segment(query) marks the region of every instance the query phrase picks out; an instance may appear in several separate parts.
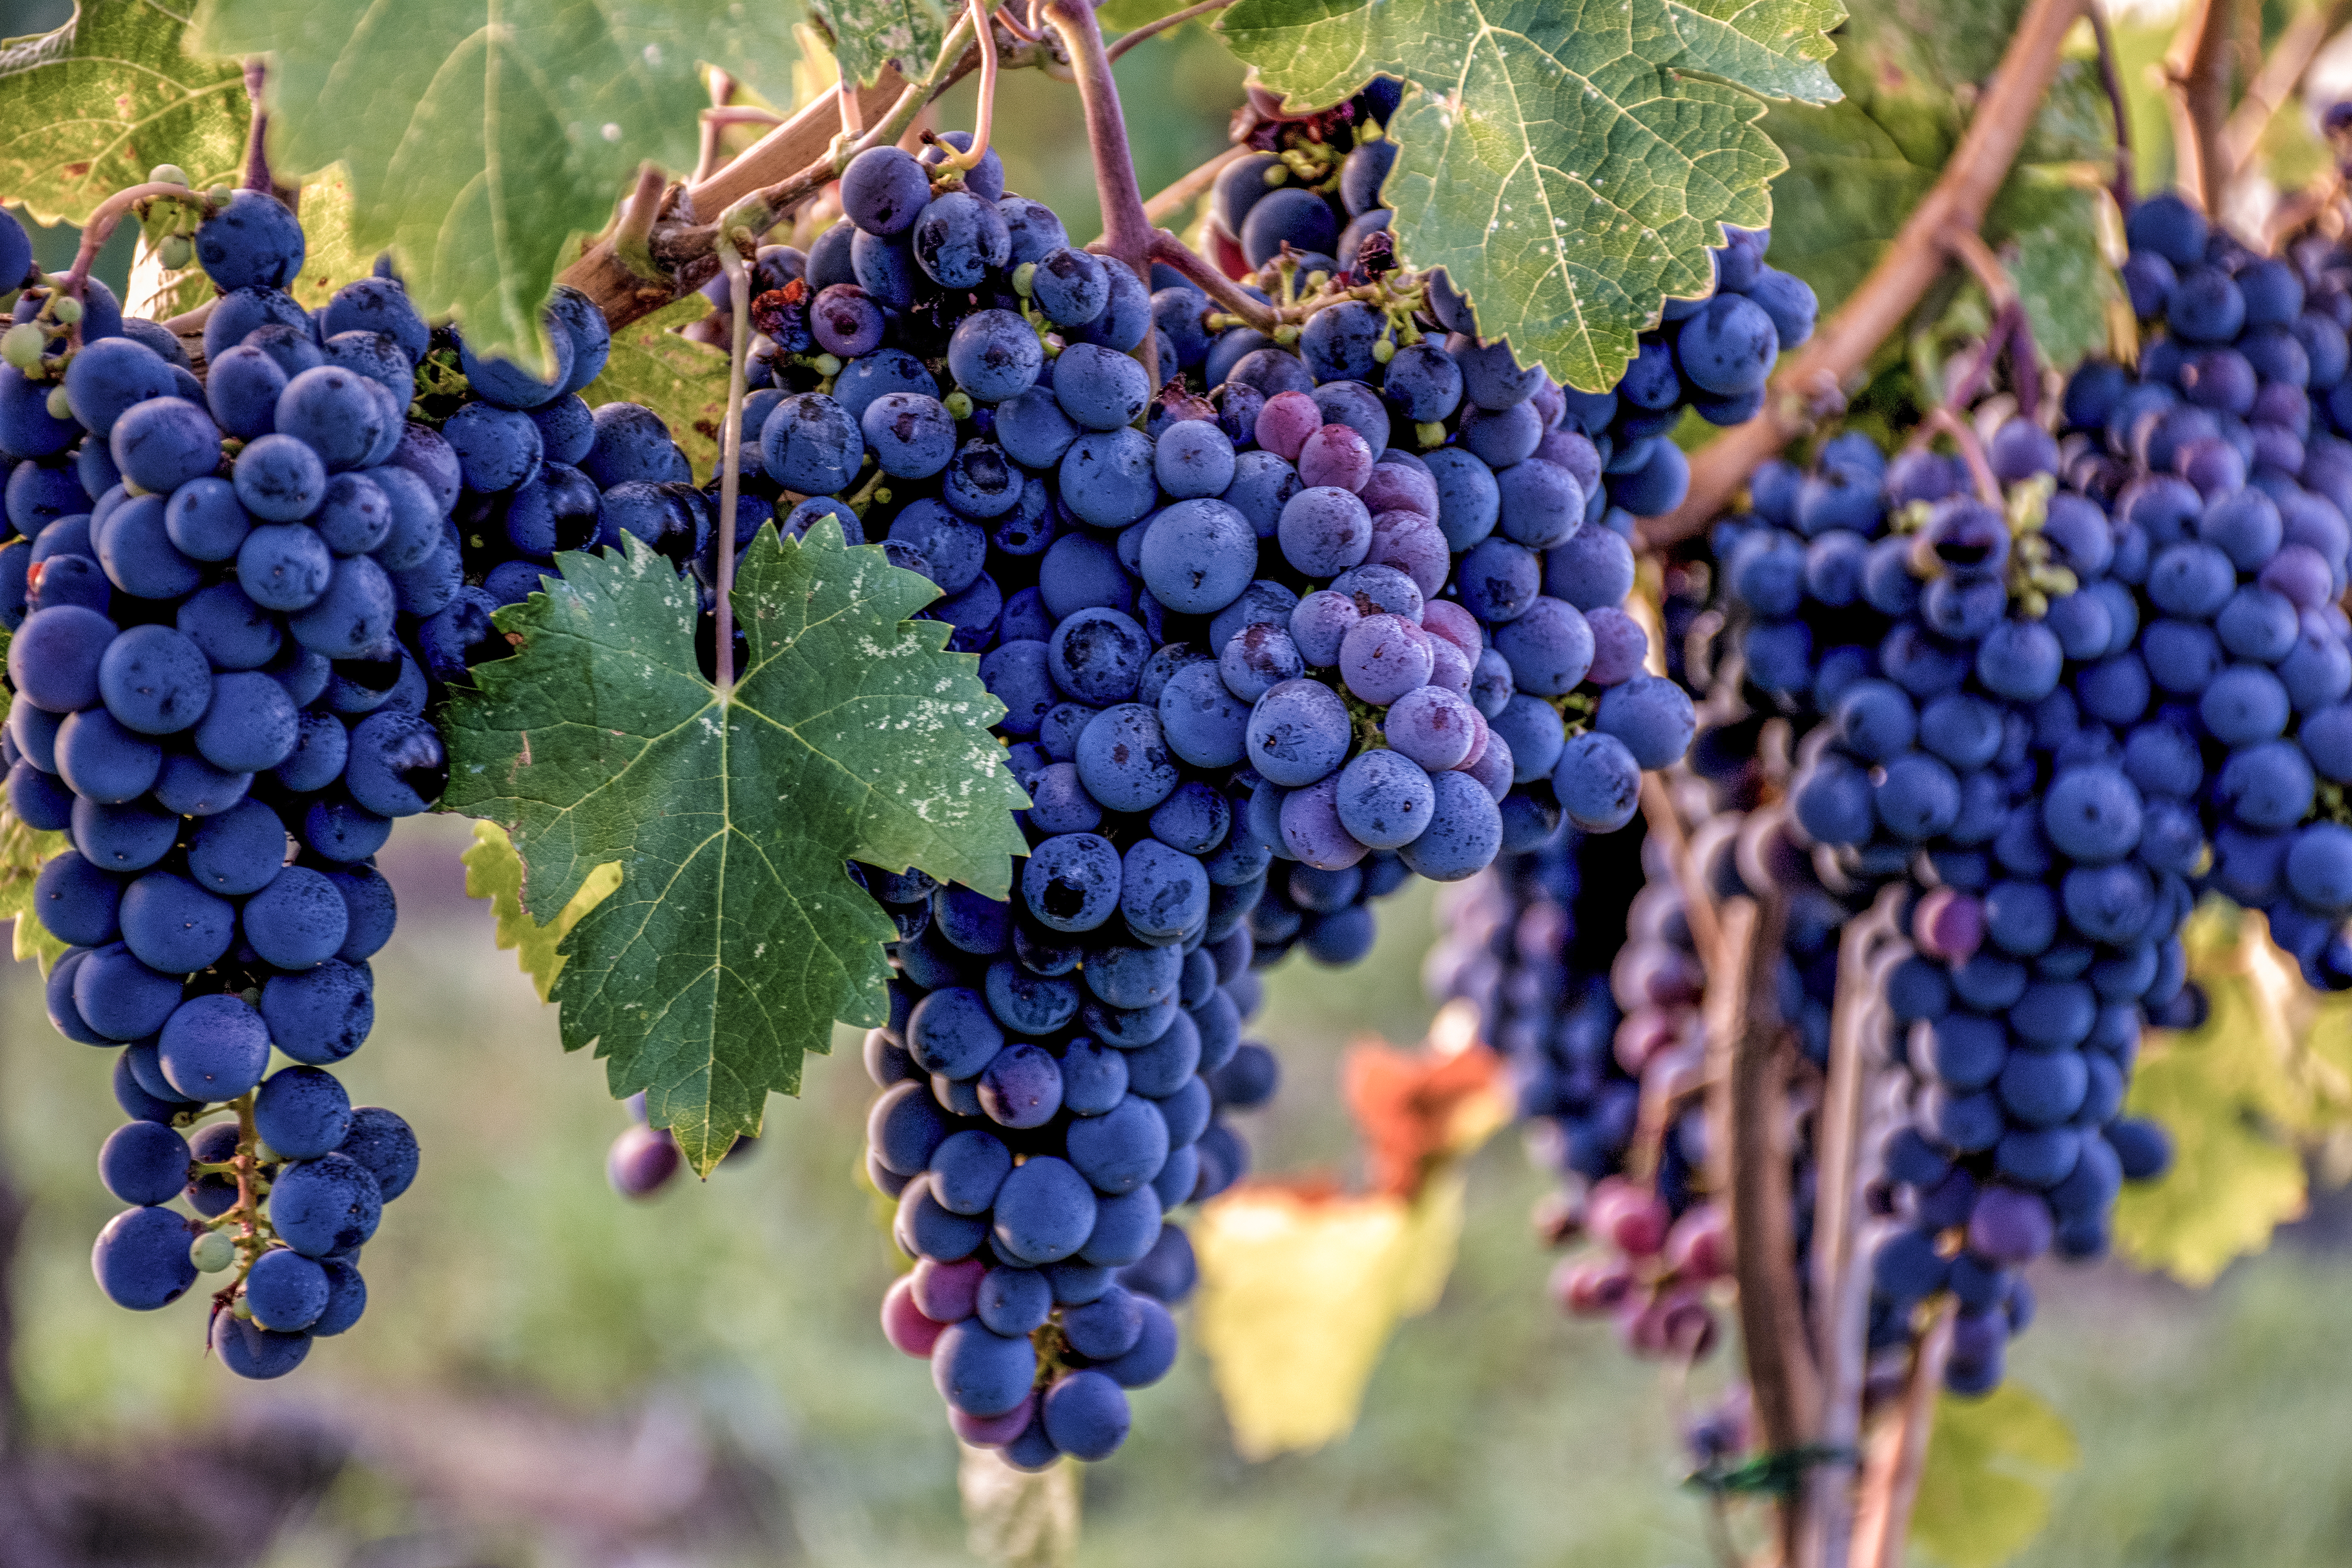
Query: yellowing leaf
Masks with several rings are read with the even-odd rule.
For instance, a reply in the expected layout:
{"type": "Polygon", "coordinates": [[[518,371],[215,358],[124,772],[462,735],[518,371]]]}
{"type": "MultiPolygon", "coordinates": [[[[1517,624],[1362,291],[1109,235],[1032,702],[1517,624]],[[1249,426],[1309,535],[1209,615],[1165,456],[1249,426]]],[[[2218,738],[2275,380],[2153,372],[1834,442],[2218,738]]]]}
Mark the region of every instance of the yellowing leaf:
{"type": "MultiPolygon", "coordinates": [[[[610,355],[602,373],[581,394],[592,407],[620,401],[637,403],[659,415],[690,460],[698,482],[705,482],[717,468],[728,391],[730,359],[719,348],[685,338],[677,330],[705,316],[712,306],[697,291],[614,333],[610,355]]],[[[747,443],[757,439],[756,431],[746,431],[747,443]]]]}
{"type": "Polygon", "coordinates": [[[467,868],[467,896],[490,900],[496,928],[496,947],[517,952],[519,967],[530,977],[542,1003],[547,1001],[567,959],[557,948],[583,916],[619,887],[623,876],[619,861],[596,866],[553,921],[542,926],[532,920],[521,902],[524,865],[507,831],[495,822],[477,820],[473,826],[477,842],[460,857],[467,868]]]}
{"type": "Polygon", "coordinates": [[[1911,1523],[1910,1544],[1948,1568],[2000,1568],[2046,1526],[2051,1512],[2051,1488],[2058,1477],[2080,1465],[2080,1450],[2069,1424],[2044,1402],[2012,1380],[1980,1400],[1941,1394],[1911,1523]]]}
{"type": "Polygon", "coordinates": [[[2172,1168],[2154,1184],[2126,1184],[2117,1205],[2114,1232],[2120,1251],[2140,1266],[2163,1269],[2192,1286],[2210,1283],[2234,1258],[2263,1249],[2276,1226],[2303,1213],[2306,1178],[2300,1152],[2277,1130],[2296,1121],[2301,1099],[2283,1060],[2283,1046],[2257,1006],[2255,984],[2242,973],[2222,973],[2203,980],[2212,1009],[2205,1027],[2186,1035],[2150,1034],[2126,1104],[2130,1113],[2159,1121],[2172,1136],[2175,1152],[2172,1168]]]}
{"type": "Polygon", "coordinates": [[[43,974],[68,947],[50,934],[32,912],[36,879],[41,864],[68,846],[66,833],[35,831],[22,822],[5,804],[0,804],[0,918],[14,918],[13,956],[16,960],[37,959],[43,974]]]}
{"type": "Polygon", "coordinates": [[[1465,1184],[1457,1165],[1433,1173],[1412,1205],[1391,1195],[1309,1195],[1273,1185],[1242,1185],[1206,1205],[1191,1231],[1202,1277],[1195,1311],[1195,1336],[1208,1358],[1240,1452],[1252,1460],[1320,1447],[1353,1428],[1373,1368],[1399,1321],[1433,1307],[1453,1265],[1463,1218],[1465,1184]]]}
{"type": "Polygon", "coordinates": [[[337,290],[355,280],[372,275],[376,251],[359,245],[353,234],[353,202],[348,173],[341,164],[302,183],[299,215],[305,237],[304,266],[289,290],[307,310],[315,310],[326,305],[337,290]]]}

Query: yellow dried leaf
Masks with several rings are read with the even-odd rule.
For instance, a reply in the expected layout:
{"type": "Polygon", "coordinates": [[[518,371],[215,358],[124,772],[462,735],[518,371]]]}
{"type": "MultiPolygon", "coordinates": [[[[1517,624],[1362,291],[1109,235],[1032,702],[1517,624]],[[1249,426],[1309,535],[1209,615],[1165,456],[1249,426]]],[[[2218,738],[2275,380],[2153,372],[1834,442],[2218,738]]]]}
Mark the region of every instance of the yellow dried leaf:
{"type": "Polygon", "coordinates": [[[506,831],[493,821],[478,820],[474,823],[476,844],[460,857],[467,868],[466,891],[469,897],[488,899],[492,903],[498,949],[517,951],[519,966],[530,978],[541,1001],[546,1002],[567,959],[556,950],[579,921],[619,887],[623,874],[619,861],[595,867],[553,921],[542,927],[532,921],[521,903],[523,866],[506,831]]]}
{"type": "Polygon", "coordinates": [[[2048,1523],[2052,1487],[2058,1477],[2080,1465],[2080,1451],[2070,1425],[2042,1400],[2011,1380],[1983,1399],[1941,1394],[1911,1523],[1911,1545],[1948,1568],[1998,1568],[2020,1552],[2048,1523]]]}

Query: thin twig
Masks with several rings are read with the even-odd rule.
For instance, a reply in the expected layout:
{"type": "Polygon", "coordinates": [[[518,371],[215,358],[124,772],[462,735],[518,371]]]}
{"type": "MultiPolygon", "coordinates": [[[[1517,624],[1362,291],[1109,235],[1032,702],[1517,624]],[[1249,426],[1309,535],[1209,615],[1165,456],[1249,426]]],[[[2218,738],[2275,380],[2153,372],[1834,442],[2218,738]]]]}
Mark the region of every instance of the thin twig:
{"type": "Polygon", "coordinates": [[[611,241],[613,251],[634,274],[649,281],[658,280],[662,275],[652,256],[651,241],[654,226],[663,208],[667,180],[658,165],[649,161],[640,165],[634,189],[622,214],[611,241]]]}
{"type": "Polygon", "coordinates": [[[736,85],[730,73],[714,67],[709,73],[708,87],[712,107],[701,115],[698,158],[691,184],[705,181],[719,166],[722,131],[729,125],[747,122],[743,116],[753,115],[765,116],[768,123],[775,123],[781,119],[759,109],[732,110],[729,107],[736,85]]]}
{"type": "Polygon", "coordinates": [[[1822,1371],[1822,1404],[1818,1442],[1831,1456],[1809,1472],[1798,1568],[1843,1568],[1849,1543],[1853,1461],[1840,1457],[1858,1441],[1866,1352],[1868,1270],[1859,1268],[1862,1189],[1871,1165],[1866,1109],[1878,1067],[1871,1041],[1884,1016],[1883,984],[1887,969],[1904,952],[1897,921],[1905,890],[1899,886],[1884,889],[1871,910],[1847,925],[1841,937],[1826,1088],[1816,1117],[1817,1192],[1811,1260],[1814,1349],[1822,1371]]]}
{"type": "Polygon", "coordinates": [[[1247,292],[1167,230],[1154,230],[1148,247],[1147,259],[1169,265],[1202,288],[1213,300],[1254,328],[1271,336],[1281,324],[1275,309],[1247,292]]]}
{"type": "Polygon", "coordinates": [[[2135,162],[2129,126],[2128,98],[2123,87],[2110,28],[2102,4],[2092,4],[2086,12],[2095,37],[2103,89],[2109,102],[2115,127],[2115,152],[2111,193],[2119,210],[2128,217],[2136,200],[2135,162]]]}
{"type": "Polygon", "coordinates": [[[1641,779],[1640,806],[1647,833],[1659,839],[1683,899],[1694,944],[1707,964],[1712,965],[1725,939],[1719,912],[1692,859],[1688,837],[1660,773],[1645,771],[1641,779]]]}
{"type": "Polygon", "coordinates": [[[2017,297],[2015,286],[2002,262],[1974,227],[1951,229],[1940,237],[1943,245],[1975,278],[1997,310],[2013,303],[2017,297]]]}
{"type": "Polygon", "coordinates": [[[2236,0],[2197,0],[2185,10],[2165,66],[2173,117],[2179,185],[2210,215],[2218,216],[2229,184],[2230,164],[2224,141],[2229,97],[2236,0]]]}
{"type": "Polygon", "coordinates": [[[60,293],[79,302],[83,298],[83,288],[91,267],[124,216],[138,203],[159,197],[173,197],[194,203],[209,213],[211,208],[203,195],[180,184],[152,181],[120,191],[107,198],[84,223],[74,259],[59,286],[60,293]]]}
{"type": "MultiPolygon", "coordinates": [[[[1130,268],[1138,280],[1149,287],[1153,226],[1145,214],[1116,82],[1097,21],[1088,0],[1045,0],[1047,20],[1061,38],[1076,74],[1104,222],[1103,240],[1109,254],[1130,268]]],[[[1160,384],[1155,332],[1147,331],[1134,353],[1154,387],[1160,384]]]]}
{"type": "Polygon", "coordinates": [[[997,88],[999,60],[989,10],[989,0],[967,0],[967,9],[980,51],[980,78],[977,88],[975,120],[971,146],[960,153],[948,145],[942,166],[968,171],[978,166],[989,151],[997,88]]]}
{"type": "MultiPolygon", "coordinates": [[[[1722,1127],[1730,1171],[1727,1202],[1742,1345],[1759,1432],[1766,1452],[1790,1454],[1813,1442],[1819,1426],[1819,1374],[1808,1339],[1793,1247],[1791,1173],[1786,1112],[1790,1028],[1778,1012],[1776,971],[1782,952],[1786,900],[1778,888],[1766,887],[1754,900],[1739,900],[1725,908],[1727,931],[1736,922],[1748,928],[1738,966],[1710,967],[1710,974],[1737,988],[1728,1018],[1728,1082],[1724,1086],[1722,1127]]],[[[1801,1510],[1786,1497],[1776,1505],[1783,1561],[1794,1559],[1801,1510]]]]}
{"type": "Polygon", "coordinates": [[[2289,22],[2247,84],[2243,98],[2227,120],[2222,137],[2223,154],[2231,182],[2242,178],[2250,170],[2267,128],[2280,108],[2297,91],[2320,48],[2352,18],[2352,0],[2337,0],[2330,6],[2300,10],[2289,22]]]}
{"type": "Polygon", "coordinates": [[[2000,187],[2062,62],[2062,45],[2087,0],[2032,0],[1950,162],[1859,289],[1780,369],[1761,414],[1716,439],[1694,457],[1687,497],[1674,511],[1643,524],[1642,540],[1654,549],[1699,533],[1716,517],[1754,468],[1805,428],[1813,405],[1843,398],[1847,379],[1859,374],[1881,342],[1900,326],[1948,264],[1937,237],[1959,228],[1978,229],[1992,196],[2000,187]]]}
{"type": "Polygon", "coordinates": [[[1857,1511],[1852,1560],[1857,1568],[1900,1568],[1905,1557],[1910,1519],[1932,1434],[1936,1405],[1953,1331],[1954,1304],[1947,1298],[1936,1304],[1929,1325],[1916,1347],[1900,1405],[1874,1444],[1857,1511]]]}
{"type": "Polygon", "coordinates": [[[1234,0],[1202,0],[1199,3],[1124,34],[1108,47],[1107,58],[1114,62],[1130,48],[1152,37],[1200,16],[1224,8],[1234,0]]]}
{"type": "Polygon", "coordinates": [[[1213,184],[1218,175],[1233,162],[1253,153],[1255,150],[1244,146],[1230,148],[1178,179],[1147,200],[1144,205],[1145,216],[1156,224],[1184,208],[1213,184]]]}

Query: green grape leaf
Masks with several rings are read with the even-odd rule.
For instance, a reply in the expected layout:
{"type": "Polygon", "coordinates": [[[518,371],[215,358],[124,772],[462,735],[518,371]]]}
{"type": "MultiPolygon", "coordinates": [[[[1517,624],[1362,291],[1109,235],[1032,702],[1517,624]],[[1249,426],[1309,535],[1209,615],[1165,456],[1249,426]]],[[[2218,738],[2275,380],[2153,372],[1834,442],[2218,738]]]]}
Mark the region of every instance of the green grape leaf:
{"type": "Polygon", "coordinates": [[[1859,286],[1937,175],[1937,163],[1917,162],[1906,152],[1903,142],[1857,96],[1820,109],[1793,104],[1773,105],[1762,124],[1790,163],[1777,182],[1773,229],[1768,258],[1773,266],[1801,277],[1814,289],[1825,315],[1859,286]]]}
{"type": "Polygon", "coordinates": [[[283,173],[310,174],[342,163],[353,198],[351,240],[363,255],[393,248],[412,297],[427,315],[456,314],[476,349],[545,365],[548,352],[538,313],[576,237],[602,229],[636,167],[647,160],[676,171],[692,168],[698,154],[698,114],[709,104],[700,62],[718,63],[752,85],[786,86],[796,53],[793,6],[703,5],[692,0],[608,0],[584,6],[556,0],[408,0],[397,6],[354,7],[344,0],[201,0],[190,47],[220,56],[267,55],[271,157],[283,173]]]}
{"type": "Polygon", "coordinates": [[[1835,0],[1667,0],[1676,31],[1685,44],[1678,65],[1720,77],[1769,97],[1823,103],[1834,100],[1840,93],[1824,65],[1836,48],[1828,35],[1845,19],[1845,8],[1835,0]]]}
{"type": "Polygon", "coordinates": [[[955,7],[932,0],[809,0],[808,12],[831,38],[835,56],[844,76],[867,86],[876,81],[886,66],[895,64],[910,78],[927,69],[943,44],[955,7]]]}
{"type": "Polygon", "coordinates": [[[2110,306],[2124,300],[2118,278],[2102,253],[2096,237],[2103,195],[2031,167],[2015,170],[1987,216],[1986,228],[2016,248],[2008,267],[2042,359],[2068,368],[2108,344],[2110,306]]]}
{"type": "Polygon", "coordinates": [[[2056,1411],[2012,1379],[1981,1399],[1940,1394],[1911,1522],[1910,1544],[1948,1568],[2000,1568],[2046,1526],[2052,1510],[2052,1490],[2057,1478],[2080,1465],[2080,1450],[2071,1426],[2056,1411]]]}
{"type": "Polygon", "coordinates": [[[235,178],[242,167],[251,115],[237,62],[191,58],[181,50],[188,0],[80,0],[71,19],[49,33],[0,42],[0,192],[41,223],[82,222],[110,194],[140,183],[157,163],[177,163],[198,187],[235,178]]]}
{"type": "Polygon", "coordinates": [[[1106,0],[1097,10],[1098,21],[1105,29],[1114,32],[1132,30],[1186,8],[1194,0],[1106,0]]]}
{"type": "Polygon", "coordinates": [[[2204,1026],[2189,1034],[2152,1033],[2140,1058],[2126,1103],[2129,1113],[2158,1121],[2171,1136],[2174,1152],[2171,1169],[2152,1183],[2126,1183],[2117,1204],[2113,1228],[2118,1250],[2142,1268],[2159,1268],[2191,1285],[2209,1285],[2231,1260],[2265,1249],[2277,1226],[2302,1215],[2307,1199],[2307,1173],[2300,1152],[2284,1133],[2299,1123],[2309,1101],[2284,1065],[2292,1046],[2274,1010],[2263,1007],[2254,982],[2244,973],[2215,972],[2200,966],[2211,1011],[2204,1026]]]}
{"type": "Polygon", "coordinates": [[[797,1093],[804,1053],[828,1050],[834,1019],[871,1026],[886,1019],[891,921],[846,875],[845,859],[923,870],[1003,899],[1024,841],[1011,813],[1026,804],[988,729],[1003,710],[980,681],[972,656],[945,654],[946,624],[906,619],[937,595],[924,578],[888,565],[879,547],[849,548],[831,521],[793,542],[764,528],[740,557],[733,601],[750,651],[731,702],[722,705],[695,655],[697,600],[666,560],[631,540],[625,556],[564,555],[542,592],[497,616],[519,651],[474,669],[475,688],[454,689],[444,722],[452,755],[446,808],[493,820],[509,832],[524,865],[519,904],[535,923],[552,924],[598,867],[620,865],[620,889],[588,910],[560,946],[566,963],[551,987],[566,1049],[594,1046],[615,1099],[645,1089],[652,1124],[670,1127],[689,1161],[706,1173],[742,1133],[757,1133],[767,1092],[797,1093]]]}
{"type": "Polygon", "coordinates": [[[728,393],[730,359],[724,350],[681,336],[677,330],[707,315],[713,307],[697,291],[614,333],[611,352],[603,372],[580,395],[592,407],[621,400],[639,404],[659,415],[691,463],[698,482],[706,481],[718,467],[728,393]]]}
{"type": "Polygon", "coordinates": [[[308,310],[315,310],[326,305],[336,291],[354,280],[372,275],[376,252],[359,244],[354,234],[354,205],[350,179],[340,166],[306,179],[300,192],[300,216],[306,239],[303,268],[289,290],[308,310]]]}
{"type": "Polygon", "coordinates": [[[617,861],[595,867],[553,921],[544,925],[532,920],[520,900],[526,868],[509,834],[495,822],[477,821],[474,825],[476,843],[462,854],[467,897],[490,900],[498,950],[517,952],[519,966],[530,980],[541,1001],[546,1003],[567,959],[558,949],[580,919],[618,888],[623,869],[617,861]]]}
{"type": "Polygon", "coordinates": [[[1748,91],[1831,98],[1837,90],[1818,62],[1830,47],[1812,23],[1834,22],[1837,7],[1813,0],[1767,3],[1557,0],[1240,0],[1219,24],[1236,54],[1295,105],[1334,103],[1379,73],[1402,78],[1409,88],[1390,129],[1400,153],[1384,191],[1403,253],[1415,267],[1442,267],[1476,306],[1482,333],[1503,338],[1560,380],[1595,391],[1613,385],[1664,297],[1697,297],[1712,285],[1706,247],[1721,243],[1721,224],[1759,227],[1771,220],[1767,184],[1787,164],[1757,124],[1765,106],[1748,91]]]}
{"type": "Polygon", "coordinates": [[[68,946],[50,934],[34,913],[34,889],[39,869],[45,862],[69,846],[68,836],[62,832],[35,830],[24,823],[5,803],[0,803],[0,919],[13,919],[14,929],[12,948],[15,960],[35,959],[44,974],[68,946]]]}

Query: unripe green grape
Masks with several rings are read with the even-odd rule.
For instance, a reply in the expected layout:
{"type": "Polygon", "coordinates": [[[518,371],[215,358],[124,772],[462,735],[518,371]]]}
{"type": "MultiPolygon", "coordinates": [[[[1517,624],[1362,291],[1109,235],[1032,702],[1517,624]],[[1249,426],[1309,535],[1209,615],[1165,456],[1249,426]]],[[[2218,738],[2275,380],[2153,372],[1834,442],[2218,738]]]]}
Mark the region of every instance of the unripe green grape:
{"type": "Polygon", "coordinates": [[[838,375],[843,366],[839,358],[829,353],[818,354],[810,363],[822,376],[828,377],[838,375]]]}
{"type": "Polygon", "coordinates": [[[960,389],[949,394],[943,400],[943,405],[952,417],[960,421],[971,418],[973,412],[973,403],[968,393],[960,389]]]}
{"type": "Polygon", "coordinates": [[[168,270],[181,270],[191,265],[194,258],[193,243],[184,236],[174,234],[164,238],[157,247],[157,258],[160,266],[168,270]]]}
{"type": "Polygon", "coordinates": [[[1375,342],[1372,350],[1372,356],[1377,363],[1385,364],[1391,361],[1396,352],[1396,344],[1392,339],[1382,337],[1375,342]]]}
{"type": "Polygon", "coordinates": [[[49,313],[55,321],[63,325],[69,326],[76,324],[82,319],[83,307],[80,301],[69,296],[59,294],[53,298],[49,306],[49,313]]]}
{"type": "Polygon", "coordinates": [[[163,163],[156,166],[149,172],[145,183],[175,184],[184,188],[190,185],[189,178],[184,170],[175,164],[163,163]]]}
{"type": "Polygon", "coordinates": [[[224,1270],[236,1260],[236,1246],[233,1238],[225,1231],[213,1230],[205,1232],[193,1241],[190,1247],[191,1261],[201,1273],[215,1273],[224,1270]]]}
{"type": "Polygon", "coordinates": [[[1447,432],[1443,422],[1422,422],[1415,426],[1415,436],[1424,449],[1444,445],[1447,432]]]}
{"type": "Polygon", "coordinates": [[[40,363],[47,337],[37,323],[22,322],[10,326],[0,337],[0,359],[20,370],[29,372],[40,363]]]}
{"type": "Polygon", "coordinates": [[[62,420],[72,418],[71,406],[64,386],[60,384],[49,393],[46,401],[47,410],[52,418],[62,420]]]}
{"type": "Polygon", "coordinates": [[[1019,296],[1025,299],[1032,297],[1035,262],[1024,262],[1014,269],[1012,279],[1013,289],[1019,296]]]}

